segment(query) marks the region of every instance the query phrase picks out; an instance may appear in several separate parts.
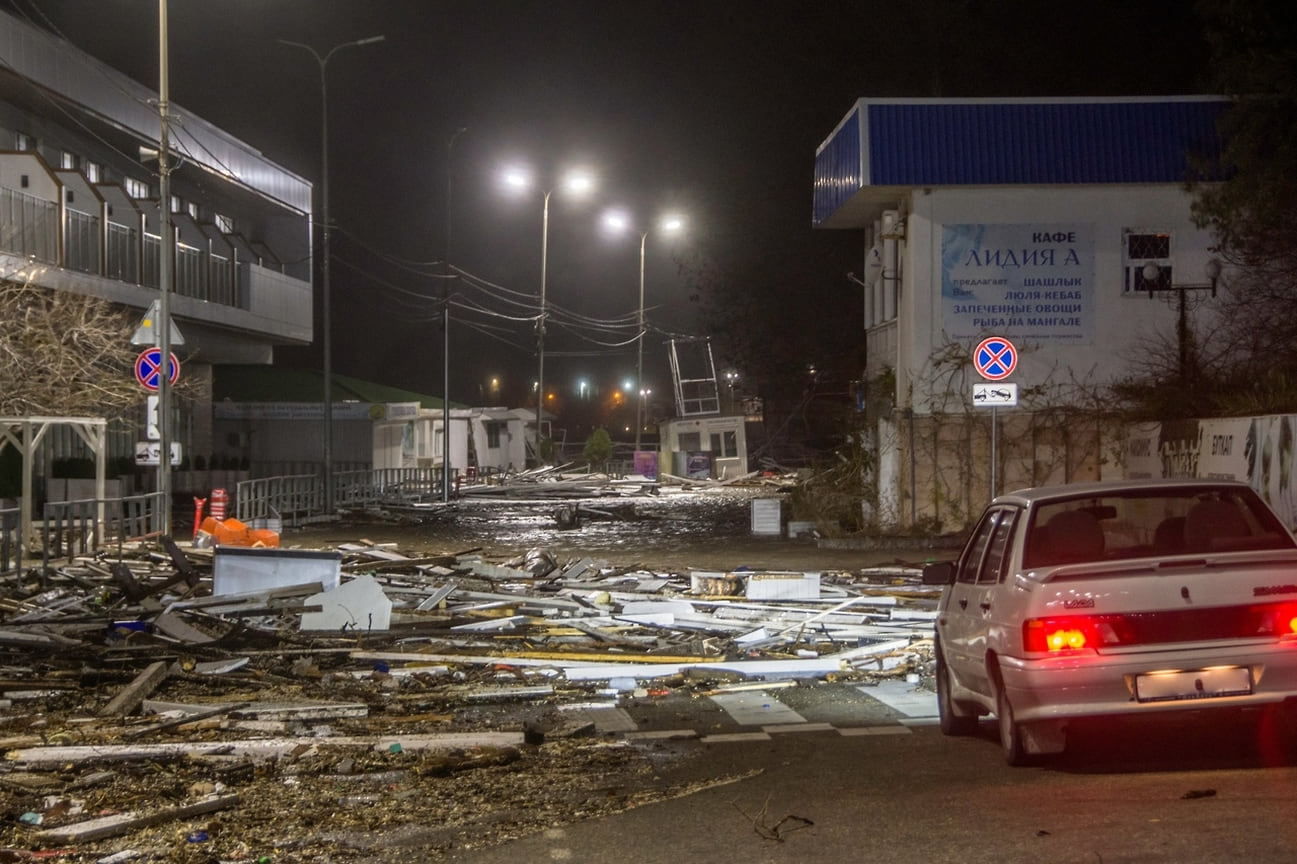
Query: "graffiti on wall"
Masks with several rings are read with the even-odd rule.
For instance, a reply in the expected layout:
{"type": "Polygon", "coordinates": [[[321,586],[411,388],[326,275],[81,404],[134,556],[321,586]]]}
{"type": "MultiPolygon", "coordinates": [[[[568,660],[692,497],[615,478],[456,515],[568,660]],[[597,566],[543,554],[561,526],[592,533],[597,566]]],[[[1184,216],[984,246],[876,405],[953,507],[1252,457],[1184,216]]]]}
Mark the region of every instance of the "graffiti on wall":
{"type": "Polygon", "coordinates": [[[1272,507],[1290,529],[1297,528],[1297,491],[1293,468],[1297,415],[1272,415],[1263,417],[1183,421],[1161,424],[1142,424],[1128,428],[1123,452],[1124,474],[1127,478],[1177,478],[1230,479],[1248,482],[1272,507]]]}

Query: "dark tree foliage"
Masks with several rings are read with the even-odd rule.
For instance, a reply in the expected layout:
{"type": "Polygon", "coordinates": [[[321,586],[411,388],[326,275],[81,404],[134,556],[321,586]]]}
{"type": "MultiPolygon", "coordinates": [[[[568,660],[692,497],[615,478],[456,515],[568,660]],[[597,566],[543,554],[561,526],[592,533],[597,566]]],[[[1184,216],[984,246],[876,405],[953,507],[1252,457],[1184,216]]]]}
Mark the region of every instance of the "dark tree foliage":
{"type": "Polygon", "coordinates": [[[1240,414],[1297,410],[1297,272],[1297,87],[1297,18],[1287,0],[1203,0],[1197,5],[1212,52],[1211,68],[1215,89],[1234,100],[1222,119],[1225,181],[1195,186],[1194,216],[1200,225],[1213,229],[1228,275],[1220,300],[1219,317],[1212,325],[1213,357],[1197,356],[1205,377],[1199,386],[1208,396],[1208,414],[1240,414]]]}
{"type": "Polygon", "coordinates": [[[1297,222],[1297,20],[1290,3],[1279,0],[1205,0],[1198,5],[1213,53],[1211,66],[1216,90],[1233,98],[1233,105],[1223,118],[1221,130],[1225,143],[1225,166],[1229,176],[1225,183],[1199,188],[1194,211],[1202,223],[1215,229],[1222,250],[1244,261],[1292,255],[1292,231],[1297,222]]]}

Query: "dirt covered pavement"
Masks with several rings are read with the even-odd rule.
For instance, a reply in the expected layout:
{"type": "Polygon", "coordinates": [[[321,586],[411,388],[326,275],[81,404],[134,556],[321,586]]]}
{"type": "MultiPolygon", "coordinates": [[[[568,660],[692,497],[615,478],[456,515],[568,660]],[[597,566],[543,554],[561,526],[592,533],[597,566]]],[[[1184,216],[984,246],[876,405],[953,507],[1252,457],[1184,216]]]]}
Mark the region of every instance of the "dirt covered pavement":
{"type": "Polygon", "coordinates": [[[815,540],[751,536],[750,490],[567,501],[465,501],[422,509],[350,515],[344,521],[283,532],[285,549],[339,550],[344,584],[374,581],[392,601],[391,629],[302,630],[303,613],[319,600],[307,591],[282,590],[229,598],[211,597],[211,551],[182,546],[182,568],[161,548],[141,548],[126,573],[105,561],[72,561],[42,579],[28,573],[3,585],[4,690],[0,726],[6,758],[0,768],[0,861],[423,861],[735,780],[694,769],[692,750],[665,742],[649,745],[597,728],[569,708],[599,702],[677,705],[750,680],[795,679],[798,687],[916,673],[926,666],[925,597],[915,577],[924,554],[822,548],[815,540]],[[704,596],[698,585],[741,592],[744,572],[814,571],[815,603],[752,602],[741,596],[704,596]],[[556,512],[577,507],[576,526],[560,527],[556,512]]]}

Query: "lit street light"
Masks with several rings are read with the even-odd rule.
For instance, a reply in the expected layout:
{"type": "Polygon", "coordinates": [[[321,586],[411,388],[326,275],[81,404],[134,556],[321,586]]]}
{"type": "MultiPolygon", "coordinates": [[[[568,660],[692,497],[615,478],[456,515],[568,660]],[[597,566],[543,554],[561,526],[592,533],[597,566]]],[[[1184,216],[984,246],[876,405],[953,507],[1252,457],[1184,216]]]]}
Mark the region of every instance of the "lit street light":
{"type": "Polygon", "coordinates": [[[320,75],[322,164],[321,170],[321,288],[323,309],[322,316],[323,386],[324,435],[323,450],[325,489],[325,512],[331,515],[334,511],[333,441],[332,416],[331,310],[330,271],[330,241],[328,143],[328,122],[326,69],[329,59],[342,48],[363,46],[383,41],[386,37],[378,35],[335,45],[322,56],[311,45],[282,39],[278,40],[281,44],[304,49],[317,61],[320,75]]]}
{"type": "MultiPolygon", "coordinates": [[[[542,251],[541,266],[540,304],[537,322],[537,351],[538,359],[536,424],[535,443],[537,463],[542,464],[541,448],[544,405],[544,341],[546,313],[547,252],[548,244],[549,202],[553,189],[548,189],[543,196],[542,251]]],[[[584,195],[593,188],[593,177],[586,172],[574,171],[566,175],[561,186],[564,190],[575,195],[584,195]]],[[[519,190],[529,189],[533,183],[531,175],[515,168],[505,171],[503,178],[506,185],[519,190]]]]}
{"type": "MultiPolygon", "coordinates": [[[[637,453],[641,448],[641,437],[643,425],[643,406],[645,394],[643,386],[643,342],[645,334],[644,309],[645,299],[645,261],[646,243],[649,232],[643,229],[640,233],[639,264],[639,297],[637,321],[637,365],[635,390],[636,398],[636,419],[634,448],[637,453]]],[[[672,215],[659,220],[658,232],[670,234],[677,233],[683,228],[683,221],[680,217],[672,215]]],[[[630,223],[627,217],[619,213],[610,213],[605,218],[605,223],[615,231],[624,231],[629,229],[630,223]]]]}
{"type": "Polygon", "coordinates": [[[734,389],[739,378],[739,372],[732,370],[727,370],[724,374],[727,383],[729,396],[730,408],[732,414],[735,408],[735,404],[734,389]]]}

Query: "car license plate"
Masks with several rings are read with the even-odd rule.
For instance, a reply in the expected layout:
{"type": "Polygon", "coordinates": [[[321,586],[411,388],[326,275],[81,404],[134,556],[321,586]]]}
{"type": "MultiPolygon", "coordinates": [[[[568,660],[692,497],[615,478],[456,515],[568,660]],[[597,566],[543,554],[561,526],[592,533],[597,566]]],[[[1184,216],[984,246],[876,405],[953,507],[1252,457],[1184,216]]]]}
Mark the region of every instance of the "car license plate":
{"type": "Polygon", "coordinates": [[[1141,675],[1136,677],[1136,699],[1141,702],[1184,700],[1246,695],[1251,694],[1253,689],[1250,669],[1246,667],[1227,667],[1192,671],[1172,672],[1141,675]]]}

